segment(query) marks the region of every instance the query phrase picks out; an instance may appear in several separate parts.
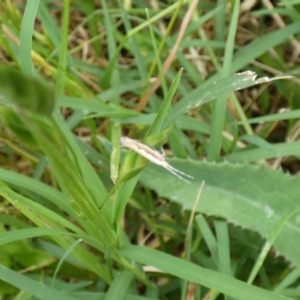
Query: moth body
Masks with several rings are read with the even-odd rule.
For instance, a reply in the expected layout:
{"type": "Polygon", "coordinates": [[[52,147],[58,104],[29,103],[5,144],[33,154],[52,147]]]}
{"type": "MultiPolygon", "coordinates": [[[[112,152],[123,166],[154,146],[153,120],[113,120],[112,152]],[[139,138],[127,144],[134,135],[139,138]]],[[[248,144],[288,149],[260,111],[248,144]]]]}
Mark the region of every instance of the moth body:
{"type": "Polygon", "coordinates": [[[181,176],[185,176],[192,179],[193,177],[178,170],[170,165],[165,159],[164,154],[159,153],[157,150],[153,149],[146,145],[142,144],[142,143],[127,137],[121,137],[120,140],[120,145],[125,148],[130,149],[134,151],[143,157],[147,159],[153,163],[160,166],[164,168],[182,180],[189,183],[186,179],[181,176]]]}

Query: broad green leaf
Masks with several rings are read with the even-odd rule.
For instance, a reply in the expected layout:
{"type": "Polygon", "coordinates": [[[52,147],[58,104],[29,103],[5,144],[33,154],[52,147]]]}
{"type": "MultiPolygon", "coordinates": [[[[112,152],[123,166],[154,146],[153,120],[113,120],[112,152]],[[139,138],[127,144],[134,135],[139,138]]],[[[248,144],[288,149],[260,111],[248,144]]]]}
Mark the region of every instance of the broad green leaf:
{"type": "MultiPolygon", "coordinates": [[[[257,232],[263,237],[268,239],[281,220],[299,207],[299,195],[300,177],[292,177],[279,171],[274,171],[262,166],[240,165],[225,163],[220,164],[173,159],[169,161],[172,166],[194,177],[190,184],[184,182],[156,166],[151,166],[142,173],[140,180],[144,185],[154,190],[161,196],[181,204],[185,210],[191,210],[193,206],[200,184],[204,179],[205,185],[196,211],[212,216],[222,217],[229,222],[257,232]]],[[[274,245],[278,252],[300,267],[300,232],[298,222],[300,214],[298,213],[287,221],[276,240],[274,245]]]]}

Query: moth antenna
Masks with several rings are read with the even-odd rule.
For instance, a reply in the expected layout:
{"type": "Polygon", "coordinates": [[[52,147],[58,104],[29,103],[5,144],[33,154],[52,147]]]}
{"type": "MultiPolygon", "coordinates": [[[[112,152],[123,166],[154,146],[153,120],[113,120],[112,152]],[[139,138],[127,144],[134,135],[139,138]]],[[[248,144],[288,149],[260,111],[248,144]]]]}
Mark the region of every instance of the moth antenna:
{"type": "MultiPolygon", "coordinates": [[[[162,166],[174,175],[184,181],[188,183],[189,183],[191,182],[187,180],[181,176],[177,173],[175,172],[179,170],[177,170],[169,165],[164,165],[162,166]]],[[[183,172],[178,172],[181,173],[183,172]]]]}
{"type": "Polygon", "coordinates": [[[185,176],[189,178],[194,179],[194,177],[187,174],[177,169],[170,165],[169,164],[169,168],[170,168],[175,172],[185,176]]]}

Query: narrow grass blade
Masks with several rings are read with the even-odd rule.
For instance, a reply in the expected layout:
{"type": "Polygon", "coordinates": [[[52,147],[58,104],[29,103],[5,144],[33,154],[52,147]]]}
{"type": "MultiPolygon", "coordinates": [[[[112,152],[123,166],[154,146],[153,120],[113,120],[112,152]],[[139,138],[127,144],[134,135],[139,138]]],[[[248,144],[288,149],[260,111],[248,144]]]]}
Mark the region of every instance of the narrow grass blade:
{"type": "Polygon", "coordinates": [[[32,39],[34,27],[35,20],[40,0],[28,0],[26,6],[23,17],[21,26],[20,37],[20,64],[23,71],[25,73],[28,75],[34,75],[34,70],[32,62],[31,54],[32,48],[32,39]]]}
{"type": "Polygon", "coordinates": [[[204,286],[218,291],[226,295],[242,300],[286,300],[290,299],[281,295],[253,286],[249,285],[238,280],[220,273],[203,268],[194,264],[172,256],[168,254],[148,248],[139,246],[132,246],[130,245],[121,250],[121,254],[130,259],[143,264],[155,267],[178,278],[181,278],[204,286]]]}
{"type": "Polygon", "coordinates": [[[162,128],[163,125],[167,118],[169,110],[170,109],[172,100],[178,86],[182,72],[182,70],[180,70],[176,76],[163,103],[162,104],[154,121],[148,130],[146,136],[147,137],[159,132],[162,128]]]}
{"type": "Polygon", "coordinates": [[[111,285],[105,296],[104,300],[106,300],[125,299],[126,293],[129,285],[133,278],[133,274],[130,272],[124,271],[115,277],[114,280],[111,285]]]}
{"type": "Polygon", "coordinates": [[[75,298],[66,294],[62,294],[62,292],[52,288],[48,287],[41,283],[27,277],[27,276],[19,274],[19,273],[11,270],[1,265],[0,266],[0,279],[31,295],[32,295],[39,299],[50,300],[55,300],[60,299],[69,300],[75,300],[79,298],[75,298]]]}

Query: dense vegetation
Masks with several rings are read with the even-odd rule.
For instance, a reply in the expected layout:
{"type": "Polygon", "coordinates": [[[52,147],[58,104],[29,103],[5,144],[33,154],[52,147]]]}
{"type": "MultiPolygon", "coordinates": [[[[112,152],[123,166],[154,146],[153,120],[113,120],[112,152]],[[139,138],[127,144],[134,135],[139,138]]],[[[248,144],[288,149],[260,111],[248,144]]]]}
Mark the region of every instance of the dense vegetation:
{"type": "Polygon", "coordinates": [[[300,299],[300,260],[299,199],[300,179],[298,175],[300,146],[299,137],[299,54],[300,14],[298,1],[283,0],[275,5],[267,0],[260,2],[242,1],[155,1],[5,0],[0,3],[0,79],[1,159],[0,178],[0,299],[145,299],[222,299],[267,300],[300,299]],[[137,144],[121,146],[119,142],[122,135],[143,142],[140,154],[133,151],[137,144]],[[178,178],[166,169],[166,165],[177,169],[178,178]]]}

